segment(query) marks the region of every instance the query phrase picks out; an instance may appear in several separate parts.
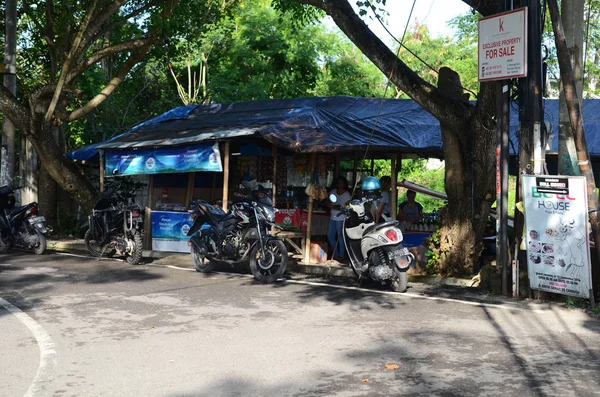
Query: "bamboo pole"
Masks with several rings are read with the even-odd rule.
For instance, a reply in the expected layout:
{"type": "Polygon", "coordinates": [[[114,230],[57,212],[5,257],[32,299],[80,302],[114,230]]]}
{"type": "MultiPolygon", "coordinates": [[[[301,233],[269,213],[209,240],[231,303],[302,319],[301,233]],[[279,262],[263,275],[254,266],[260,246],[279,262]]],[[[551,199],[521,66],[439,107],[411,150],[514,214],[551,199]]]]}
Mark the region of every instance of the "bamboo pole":
{"type": "Polygon", "coordinates": [[[356,152],[354,155],[353,174],[352,189],[352,193],[353,195],[357,185],[357,176],[358,162],[358,158],[356,152]]]}
{"type": "Polygon", "coordinates": [[[222,203],[223,201],[222,208],[226,213],[228,209],[228,199],[229,191],[228,193],[229,184],[229,180],[230,146],[230,142],[226,140],[225,144],[224,155],[224,164],[223,171],[224,169],[223,178],[223,190],[222,203]]]}
{"type": "Polygon", "coordinates": [[[391,173],[390,177],[392,181],[391,185],[390,202],[390,215],[393,221],[396,219],[397,209],[397,173],[396,169],[397,159],[397,154],[391,154],[391,173]]]}
{"type": "Polygon", "coordinates": [[[104,150],[100,149],[99,150],[99,184],[100,192],[104,192],[105,178],[105,165],[104,150]]]}
{"type": "MultiPolygon", "coordinates": [[[[586,177],[590,223],[592,228],[593,236],[597,253],[600,259],[600,226],[598,220],[598,200],[594,176],[589,157],[587,143],[584,129],[582,109],[576,88],[576,84],[571,59],[567,45],[564,29],[560,15],[557,0],[549,0],[548,5],[550,12],[554,33],[561,78],[571,126],[576,146],[579,168],[582,175],[586,177]]],[[[595,297],[592,290],[590,290],[590,299],[593,306],[595,297]]]]}
{"type": "MultiPolygon", "coordinates": [[[[309,196],[308,214],[307,221],[307,227],[305,244],[304,255],[304,261],[306,264],[310,264],[310,258],[311,236],[312,219],[313,205],[313,197],[309,196]]],[[[312,153],[310,161],[309,170],[311,177],[311,183],[312,181],[312,176],[314,172],[316,164],[316,153],[312,153]]]]}
{"type": "Polygon", "coordinates": [[[152,239],[151,231],[152,227],[151,222],[151,215],[153,204],[154,177],[154,175],[149,175],[149,181],[146,200],[146,204],[144,216],[144,242],[143,246],[148,250],[152,249],[151,239],[152,239]]]}

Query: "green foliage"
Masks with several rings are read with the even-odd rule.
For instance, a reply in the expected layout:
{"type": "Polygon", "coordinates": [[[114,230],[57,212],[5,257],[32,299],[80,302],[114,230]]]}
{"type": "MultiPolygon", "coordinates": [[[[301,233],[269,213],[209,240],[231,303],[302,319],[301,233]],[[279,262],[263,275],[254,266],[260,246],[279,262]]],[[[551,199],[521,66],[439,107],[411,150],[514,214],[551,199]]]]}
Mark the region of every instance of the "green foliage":
{"type": "MultiPolygon", "coordinates": [[[[410,159],[402,161],[402,168],[399,174],[399,180],[405,179],[409,181],[439,192],[445,193],[444,180],[444,168],[436,169],[427,169],[427,160],[423,159],[410,159]]],[[[446,203],[442,200],[431,197],[417,194],[416,201],[422,205],[424,213],[429,213],[438,210],[446,203]]],[[[399,198],[398,203],[401,203],[406,200],[406,190],[404,190],[399,198]]]]}
{"type": "Polygon", "coordinates": [[[600,313],[600,304],[598,304],[593,308],[592,309],[592,313],[599,315],[600,313]]]}
{"type": "Polygon", "coordinates": [[[439,267],[439,263],[441,256],[441,236],[439,230],[438,230],[430,236],[424,243],[424,246],[428,249],[427,254],[428,261],[425,267],[425,270],[428,275],[434,275],[439,274],[440,270],[439,267]]]}
{"type": "Polygon", "coordinates": [[[428,64],[426,65],[402,47],[399,52],[399,57],[413,70],[432,85],[437,85],[437,73],[428,67],[430,66],[436,70],[444,66],[452,69],[460,75],[462,86],[476,93],[479,91],[479,85],[477,71],[477,35],[472,36],[472,21],[463,20],[456,22],[458,29],[464,29],[463,33],[459,31],[456,38],[440,37],[432,37],[426,25],[416,23],[407,30],[404,45],[428,64]]]}
{"type": "Polygon", "coordinates": [[[129,203],[131,199],[134,199],[139,192],[146,187],[146,184],[128,176],[120,176],[122,177],[108,178],[106,181],[106,190],[109,191],[111,190],[115,192],[118,200],[123,203],[129,203]]]}

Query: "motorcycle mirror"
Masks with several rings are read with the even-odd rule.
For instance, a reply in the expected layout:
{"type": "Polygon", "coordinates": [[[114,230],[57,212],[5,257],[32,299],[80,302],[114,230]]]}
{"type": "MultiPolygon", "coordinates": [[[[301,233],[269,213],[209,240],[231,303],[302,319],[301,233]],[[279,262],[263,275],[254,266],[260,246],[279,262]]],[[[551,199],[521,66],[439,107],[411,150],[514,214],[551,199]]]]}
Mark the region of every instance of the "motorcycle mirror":
{"type": "Polygon", "coordinates": [[[113,175],[117,175],[119,173],[119,169],[117,168],[115,168],[112,173],[113,175]]]}
{"type": "Polygon", "coordinates": [[[336,203],[337,201],[337,197],[334,193],[330,194],[329,199],[332,203],[336,203]]]}

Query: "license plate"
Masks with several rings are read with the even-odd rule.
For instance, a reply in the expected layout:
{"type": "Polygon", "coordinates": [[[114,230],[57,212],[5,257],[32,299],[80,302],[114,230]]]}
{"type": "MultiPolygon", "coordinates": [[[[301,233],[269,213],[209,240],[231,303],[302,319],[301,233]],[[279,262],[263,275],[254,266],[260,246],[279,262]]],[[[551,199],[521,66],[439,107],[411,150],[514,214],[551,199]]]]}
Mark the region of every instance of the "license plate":
{"type": "Polygon", "coordinates": [[[45,222],[45,217],[41,216],[35,216],[37,217],[33,217],[29,218],[30,225],[31,224],[33,224],[45,222]]]}
{"type": "Polygon", "coordinates": [[[399,249],[391,251],[388,253],[389,259],[393,259],[399,257],[409,255],[409,250],[406,248],[401,248],[403,249],[399,249]]]}

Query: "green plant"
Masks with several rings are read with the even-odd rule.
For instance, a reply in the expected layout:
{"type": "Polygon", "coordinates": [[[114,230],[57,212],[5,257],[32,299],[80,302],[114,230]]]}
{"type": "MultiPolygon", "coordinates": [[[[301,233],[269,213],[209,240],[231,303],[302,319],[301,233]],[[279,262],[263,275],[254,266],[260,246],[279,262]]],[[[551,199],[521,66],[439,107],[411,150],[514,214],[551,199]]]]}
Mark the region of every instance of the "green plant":
{"type": "Polygon", "coordinates": [[[425,240],[424,245],[428,250],[427,253],[428,260],[426,265],[425,270],[428,275],[435,275],[439,274],[439,262],[441,255],[440,233],[438,229],[434,234],[432,234],[429,238],[425,240]]]}
{"type": "Polygon", "coordinates": [[[564,306],[567,308],[572,308],[576,307],[576,302],[571,297],[567,297],[564,306]]]}
{"type": "Polygon", "coordinates": [[[131,177],[127,176],[118,177],[107,179],[106,186],[106,190],[113,190],[116,194],[117,198],[120,202],[129,203],[131,199],[135,198],[138,192],[143,189],[146,185],[145,183],[138,181],[131,177]]]}
{"type": "Polygon", "coordinates": [[[596,306],[592,308],[592,312],[595,314],[600,314],[600,304],[597,304],[596,306]]]}

